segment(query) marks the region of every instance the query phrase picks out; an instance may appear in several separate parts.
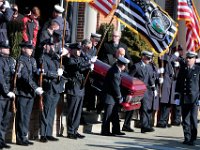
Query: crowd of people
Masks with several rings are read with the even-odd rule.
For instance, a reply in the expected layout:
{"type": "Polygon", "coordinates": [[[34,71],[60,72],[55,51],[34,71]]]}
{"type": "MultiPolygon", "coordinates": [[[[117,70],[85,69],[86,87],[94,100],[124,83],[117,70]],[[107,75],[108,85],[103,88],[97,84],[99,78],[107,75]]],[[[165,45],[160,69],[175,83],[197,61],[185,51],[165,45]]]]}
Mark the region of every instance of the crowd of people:
{"type": "Polygon", "coordinates": [[[53,127],[55,112],[58,103],[65,93],[67,101],[67,119],[67,138],[74,139],[84,138],[86,137],[78,132],[83,110],[83,103],[86,103],[87,111],[95,110],[99,113],[103,113],[102,128],[101,135],[105,136],[126,135],[121,130],[127,132],[135,132],[131,127],[131,122],[134,110],[125,112],[125,119],[122,130],[120,126],[120,120],[118,112],[122,102],[126,101],[126,95],[123,95],[120,88],[121,80],[121,73],[125,72],[131,76],[143,81],[147,88],[141,101],[141,107],[139,111],[141,133],[154,132],[154,120],[156,112],[158,111],[156,127],[165,128],[169,127],[169,118],[171,115],[171,125],[178,126],[182,124],[184,133],[184,140],[183,144],[194,145],[197,138],[197,116],[199,104],[200,76],[200,68],[196,63],[197,54],[194,52],[186,52],[186,58],[183,58],[183,50],[181,46],[176,49],[171,49],[160,58],[161,69],[153,62],[153,53],[148,50],[141,51],[141,60],[138,62],[133,62],[128,51],[127,45],[121,42],[121,32],[114,30],[112,34],[112,40],[104,42],[99,52],[98,59],[111,66],[106,75],[105,80],[100,83],[101,88],[97,87],[96,90],[93,86],[95,78],[91,80],[86,78],[88,74],[94,70],[94,65],[97,60],[97,55],[98,51],[96,47],[101,39],[101,35],[96,33],[91,33],[90,39],[83,39],[81,42],[66,44],[70,38],[70,31],[68,23],[61,17],[65,9],[60,6],[55,4],[52,16],[42,27],[39,25],[40,11],[38,7],[28,8],[24,8],[23,15],[19,14],[17,4],[10,5],[8,1],[0,0],[0,108],[0,149],[10,147],[5,140],[5,136],[10,120],[12,113],[10,108],[13,107],[12,102],[15,101],[16,113],[16,119],[15,123],[16,131],[16,144],[26,146],[35,144],[28,139],[30,117],[35,99],[39,97],[43,99],[40,104],[41,111],[39,140],[44,143],[51,141],[58,141],[58,138],[53,136],[53,127]],[[10,56],[10,47],[7,28],[7,23],[14,20],[22,21],[23,26],[22,33],[22,41],[20,44],[20,55],[16,60],[10,56]],[[39,53],[38,58],[35,57],[34,53],[39,53]],[[112,131],[110,131],[110,124],[112,121],[112,131]],[[98,105],[96,105],[96,97],[98,97],[98,105]],[[41,78],[43,80],[38,83],[41,78]]]}

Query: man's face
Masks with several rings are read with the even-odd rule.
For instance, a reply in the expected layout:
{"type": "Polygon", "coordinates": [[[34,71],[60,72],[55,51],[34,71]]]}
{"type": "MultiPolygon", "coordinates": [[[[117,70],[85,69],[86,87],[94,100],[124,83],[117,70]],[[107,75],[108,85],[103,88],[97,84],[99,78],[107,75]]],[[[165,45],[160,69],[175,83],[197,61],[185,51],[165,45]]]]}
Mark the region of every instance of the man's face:
{"type": "Polygon", "coordinates": [[[10,53],[10,49],[8,48],[0,48],[1,53],[5,55],[9,55],[10,53]]]}
{"type": "Polygon", "coordinates": [[[142,56],[142,60],[145,64],[149,64],[151,62],[151,58],[146,56],[142,56]]]}
{"type": "Polygon", "coordinates": [[[22,48],[22,51],[29,56],[31,56],[33,51],[33,49],[31,48],[26,47],[22,48]]]}
{"type": "Polygon", "coordinates": [[[91,40],[93,46],[97,46],[97,45],[99,41],[94,38],[89,39],[91,40]]]}
{"type": "Polygon", "coordinates": [[[112,38],[113,42],[115,43],[119,43],[121,37],[120,32],[115,31],[114,33],[113,31],[112,38]]]}
{"type": "Polygon", "coordinates": [[[193,66],[195,64],[196,58],[194,57],[186,57],[186,62],[188,66],[193,66]]]}

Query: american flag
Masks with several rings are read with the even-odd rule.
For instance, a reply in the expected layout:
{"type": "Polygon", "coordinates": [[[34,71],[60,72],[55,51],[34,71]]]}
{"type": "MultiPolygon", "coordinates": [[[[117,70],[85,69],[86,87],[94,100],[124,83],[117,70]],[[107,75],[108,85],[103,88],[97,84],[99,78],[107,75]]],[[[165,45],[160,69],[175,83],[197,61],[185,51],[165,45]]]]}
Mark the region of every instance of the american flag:
{"type": "Polygon", "coordinates": [[[90,4],[90,6],[91,6],[97,10],[97,11],[101,13],[105,16],[108,16],[115,7],[116,4],[116,0],[94,0],[88,4],[90,4]]]}
{"type": "Polygon", "coordinates": [[[186,42],[187,50],[190,51],[195,51],[199,49],[200,47],[200,22],[198,14],[192,0],[178,0],[178,20],[182,20],[186,21],[186,42]]]}
{"type": "Polygon", "coordinates": [[[131,30],[135,33],[141,35],[145,41],[147,41],[151,46],[153,51],[159,54],[162,54],[166,52],[166,51],[173,42],[177,33],[177,25],[171,17],[158,6],[155,2],[148,0],[121,0],[116,10],[114,15],[118,18],[120,22],[124,24],[131,30]]]}

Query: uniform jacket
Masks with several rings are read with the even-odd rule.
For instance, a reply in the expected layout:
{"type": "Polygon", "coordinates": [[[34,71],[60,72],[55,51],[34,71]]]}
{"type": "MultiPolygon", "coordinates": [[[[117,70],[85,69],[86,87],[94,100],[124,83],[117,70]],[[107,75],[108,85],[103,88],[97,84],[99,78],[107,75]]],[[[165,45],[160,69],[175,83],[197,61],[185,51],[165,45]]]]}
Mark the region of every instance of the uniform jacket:
{"type": "Polygon", "coordinates": [[[70,58],[66,57],[65,60],[63,60],[64,63],[63,64],[66,69],[67,73],[68,81],[66,84],[66,90],[67,94],[77,96],[83,96],[84,94],[84,90],[83,83],[85,79],[84,74],[84,72],[90,68],[90,64],[89,61],[85,60],[83,57],[79,57],[71,56],[70,58]]]}
{"type": "Polygon", "coordinates": [[[176,88],[176,92],[180,93],[180,99],[182,104],[195,103],[199,99],[200,85],[200,66],[196,65],[194,65],[190,70],[186,65],[182,67],[181,66],[177,80],[176,88]]]}
{"type": "MultiPolygon", "coordinates": [[[[150,63],[150,67],[151,71],[150,72],[152,75],[152,79],[155,84],[155,90],[157,90],[159,94],[159,77],[158,68],[154,63],[150,63]]],[[[152,106],[153,110],[158,110],[159,108],[159,96],[156,96],[156,97],[152,94],[154,94],[153,91],[154,90],[150,91],[153,93],[151,94],[149,95],[152,95],[152,100],[153,100],[152,103],[153,103],[152,106]]]]}
{"type": "Polygon", "coordinates": [[[19,58],[18,60],[19,66],[17,82],[17,95],[26,97],[31,98],[33,98],[35,95],[35,91],[38,86],[35,78],[37,70],[37,66],[36,61],[33,57],[30,57],[24,54],[22,54],[19,58]]]}
{"type": "Polygon", "coordinates": [[[119,103],[119,101],[122,97],[121,90],[120,92],[121,77],[121,73],[119,69],[115,63],[108,71],[105,78],[103,87],[104,99],[105,103],[108,104],[112,104],[114,105],[115,103],[119,103]]]}
{"type": "Polygon", "coordinates": [[[60,63],[58,57],[57,57],[53,55],[47,54],[45,53],[40,59],[43,64],[43,66],[45,74],[43,80],[43,87],[44,91],[48,93],[49,92],[53,91],[53,93],[62,93],[64,90],[64,81],[62,77],[61,77],[59,82],[58,80],[58,76],[57,71],[60,65],[60,63]]]}
{"type": "Polygon", "coordinates": [[[6,12],[1,12],[0,10],[0,42],[5,41],[9,40],[8,39],[7,30],[7,22],[11,21],[13,13],[14,13],[12,9],[10,8],[8,8],[4,11],[6,12]]]}
{"type": "Polygon", "coordinates": [[[12,83],[13,77],[15,70],[15,61],[12,57],[0,55],[0,99],[9,98],[7,97],[7,93],[9,93],[12,89],[12,83]]]}
{"type": "Polygon", "coordinates": [[[164,80],[162,88],[162,96],[160,102],[163,103],[175,104],[175,89],[176,83],[177,73],[173,65],[175,60],[179,58],[175,57],[174,56],[174,55],[165,54],[163,59],[164,63],[164,80]]]}
{"type": "Polygon", "coordinates": [[[143,104],[147,106],[149,110],[150,109],[152,108],[152,104],[153,100],[152,98],[153,96],[153,92],[151,92],[155,89],[153,88],[152,90],[152,86],[155,85],[154,80],[152,78],[153,74],[152,73],[152,69],[150,65],[146,65],[144,66],[141,60],[140,62],[139,62],[133,65],[131,69],[130,70],[129,74],[134,77],[135,77],[144,82],[147,88],[146,92],[144,94],[143,101],[142,99],[143,104]]]}

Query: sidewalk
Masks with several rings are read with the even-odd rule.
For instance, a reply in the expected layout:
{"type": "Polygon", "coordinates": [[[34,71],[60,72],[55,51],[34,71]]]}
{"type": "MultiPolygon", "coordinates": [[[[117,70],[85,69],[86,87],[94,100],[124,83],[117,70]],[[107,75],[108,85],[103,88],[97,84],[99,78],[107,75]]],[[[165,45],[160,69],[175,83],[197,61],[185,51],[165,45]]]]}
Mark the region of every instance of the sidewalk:
{"type": "MultiPolygon", "coordinates": [[[[126,132],[126,136],[120,136],[110,137],[102,136],[99,134],[101,129],[101,124],[94,124],[89,128],[93,129],[91,134],[83,134],[87,137],[84,139],[74,140],[68,139],[64,137],[60,138],[58,142],[51,142],[45,143],[45,144],[38,141],[34,141],[34,145],[26,147],[13,144],[10,145],[12,146],[11,150],[67,150],[155,150],[185,150],[194,149],[199,150],[200,148],[200,132],[199,130],[198,139],[196,143],[196,146],[187,146],[182,144],[183,140],[183,134],[182,127],[173,127],[164,129],[156,128],[155,127],[155,132],[142,134],[138,128],[134,128],[135,132],[131,133],[126,132]]],[[[84,126],[80,126],[80,133],[84,130],[84,126]]],[[[123,119],[121,123],[122,124],[123,123],[123,119]]]]}

